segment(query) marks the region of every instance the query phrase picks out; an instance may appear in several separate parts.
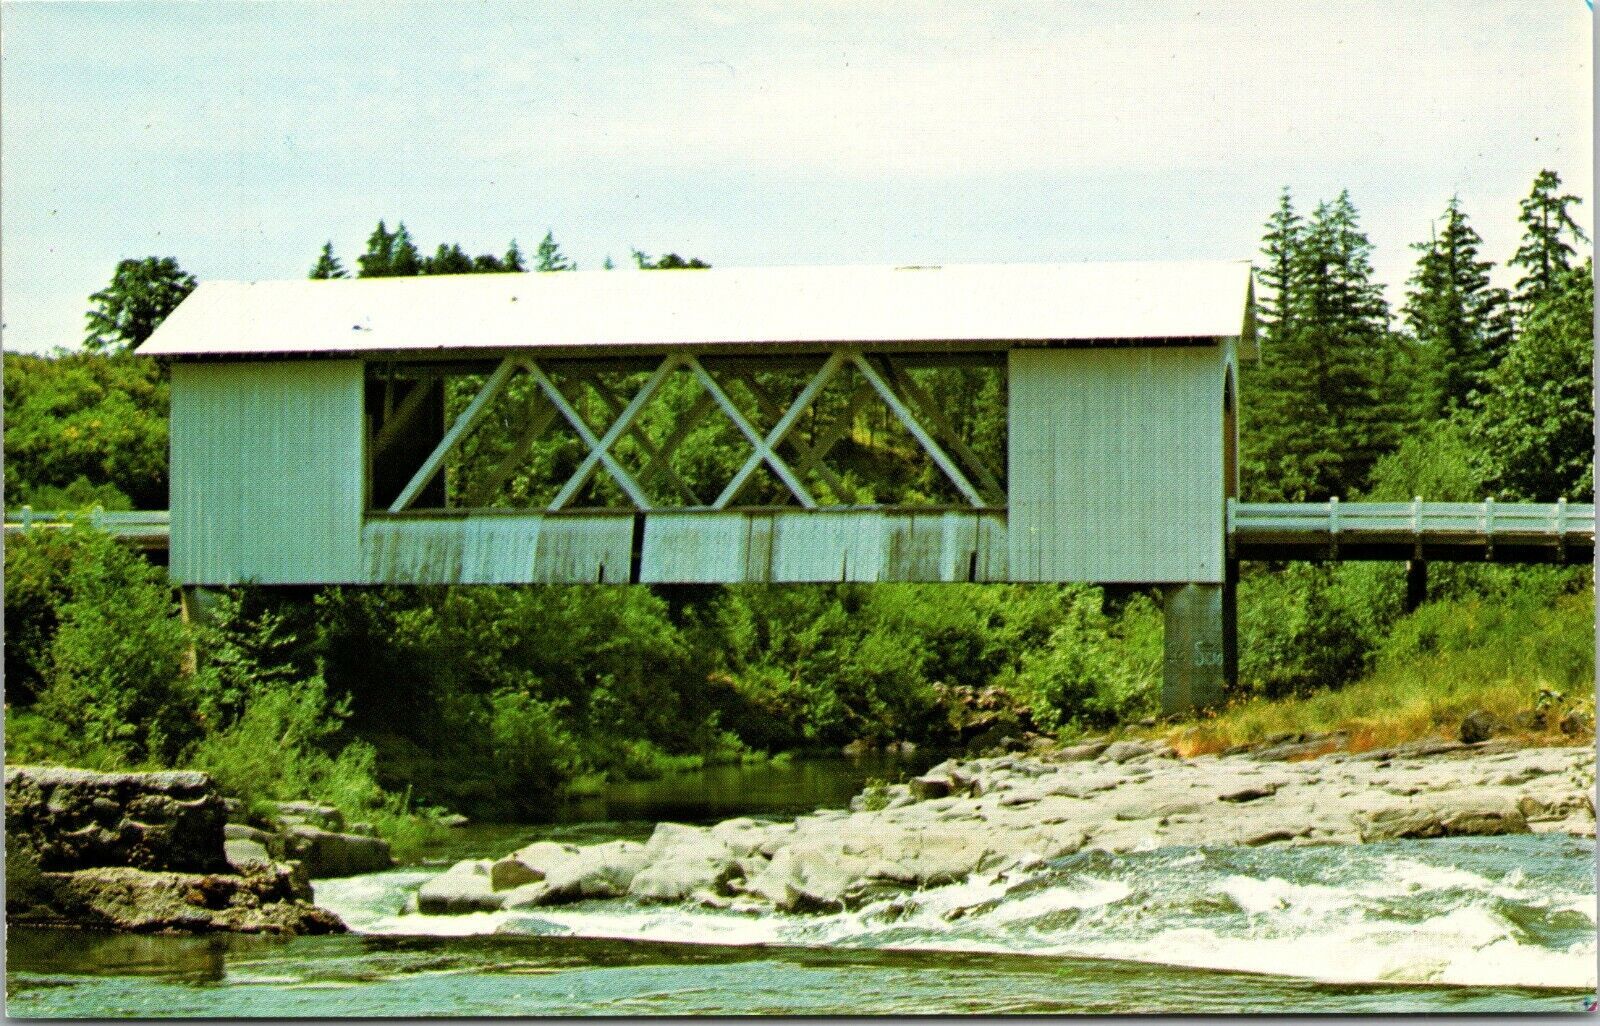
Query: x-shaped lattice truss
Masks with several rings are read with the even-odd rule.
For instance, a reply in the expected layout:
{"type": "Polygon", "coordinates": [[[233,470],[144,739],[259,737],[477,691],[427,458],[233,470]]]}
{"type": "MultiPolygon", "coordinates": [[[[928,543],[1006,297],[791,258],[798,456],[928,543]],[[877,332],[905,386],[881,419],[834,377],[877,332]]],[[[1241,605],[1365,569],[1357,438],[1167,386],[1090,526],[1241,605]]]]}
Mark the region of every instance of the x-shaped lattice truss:
{"type": "MultiPolygon", "coordinates": [[[[1004,491],[995,474],[980,460],[903,365],[888,355],[867,355],[854,348],[831,351],[786,409],[747,371],[734,374],[774,426],[764,433],[756,428],[694,354],[673,354],[665,357],[627,402],[594,374],[583,379],[612,414],[611,425],[598,435],[536,359],[513,356],[501,361],[388,508],[392,514],[406,510],[438,474],[448,458],[476,426],[519,369],[529,375],[549,404],[542,412],[526,417],[524,429],[494,468],[474,486],[467,498],[468,507],[478,505],[497,492],[527,457],[533,444],[560,415],[590,450],[547,507],[550,512],[565,509],[601,466],[639,510],[706,508],[670,466],[670,456],[713,409],[718,407],[754,450],[708,508],[728,509],[758,470],[765,464],[805,509],[820,506],[802,479],[813,472],[838,494],[848,493],[843,481],[821,461],[843,439],[860,408],[876,394],[972,507],[984,508],[1004,506],[1004,491]],[[639,427],[638,418],[670,375],[679,370],[691,372],[704,391],[658,444],[639,427]],[[845,414],[809,444],[790,432],[830,382],[847,366],[853,366],[863,379],[848,400],[845,414]],[[636,478],[612,454],[613,446],[630,433],[648,461],[636,478]],[[663,506],[652,501],[647,488],[662,478],[689,501],[690,506],[663,506]],[[792,467],[777,451],[785,443],[798,459],[792,467]]],[[[421,402],[425,389],[418,387],[396,409],[373,443],[380,450],[421,402]]]]}

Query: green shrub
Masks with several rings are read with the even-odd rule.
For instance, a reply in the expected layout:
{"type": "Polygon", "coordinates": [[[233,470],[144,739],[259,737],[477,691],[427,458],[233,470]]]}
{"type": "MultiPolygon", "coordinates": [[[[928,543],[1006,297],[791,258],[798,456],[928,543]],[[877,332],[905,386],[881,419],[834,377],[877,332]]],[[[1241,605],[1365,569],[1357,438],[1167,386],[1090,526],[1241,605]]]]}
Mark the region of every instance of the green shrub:
{"type": "Polygon", "coordinates": [[[171,765],[178,753],[200,733],[192,678],[183,672],[191,634],[178,618],[164,572],[109,537],[80,528],[65,586],[69,596],[58,608],[59,624],[50,647],[48,682],[38,696],[36,711],[66,728],[69,748],[62,759],[99,767],[144,764],[171,765]]]}
{"type": "Polygon", "coordinates": [[[1050,732],[1069,726],[1100,729],[1153,714],[1158,706],[1162,655],[1161,614],[1153,601],[1142,594],[1129,601],[1118,619],[1108,615],[1102,608],[1103,598],[1098,588],[1076,588],[1061,623],[1054,629],[1046,645],[1027,654],[1011,686],[1029,704],[1035,724],[1050,732]]]}

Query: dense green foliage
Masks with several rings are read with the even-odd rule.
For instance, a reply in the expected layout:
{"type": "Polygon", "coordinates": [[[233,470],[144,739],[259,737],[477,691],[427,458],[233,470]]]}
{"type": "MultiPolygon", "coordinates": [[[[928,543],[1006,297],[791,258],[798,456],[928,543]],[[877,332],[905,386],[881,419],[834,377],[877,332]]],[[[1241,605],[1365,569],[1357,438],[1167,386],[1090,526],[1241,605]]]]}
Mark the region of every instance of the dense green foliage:
{"type": "MultiPolygon", "coordinates": [[[[8,757],[109,765],[194,764],[251,800],[320,796],[397,830],[405,796],[487,817],[538,814],[555,792],[596,780],[863,740],[982,745],[998,731],[1103,729],[1156,714],[1162,656],[1161,619],[1154,591],[1110,594],[1091,586],[484,587],[245,589],[227,598],[215,628],[184,624],[160,571],[93,533],[37,532],[5,549],[8,757]]],[[[1268,223],[1258,278],[1263,359],[1241,382],[1246,498],[1590,499],[1593,274],[1558,179],[1544,174],[1523,209],[1528,232],[1514,262],[1526,272],[1515,303],[1489,283],[1492,268],[1458,201],[1450,200],[1437,234],[1420,243],[1400,330],[1391,323],[1354,205],[1344,193],[1301,218],[1286,191],[1268,223]]],[[[1241,669],[1235,734],[1280,723],[1285,708],[1328,723],[1377,714],[1383,689],[1405,696],[1417,724],[1476,699],[1502,703],[1544,681],[1573,693],[1593,674],[1581,615],[1593,600],[1582,569],[1435,566],[1432,603],[1406,615],[1399,565],[1246,566],[1239,592],[1241,669]],[[1410,664],[1425,665],[1432,702],[1405,681],[1410,664]],[[1541,648],[1513,658],[1519,631],[1541,648]]],[[[5,400],[8,504],[164,507],[167,385],[153,362],[110,353],[9,358],[5,400]]],[[[807,479],[824,502],[946,502],[950,486],[894,421],[851,403],[858,382],[846,375],[824,392],[793,436],[806,446],[829,440],[828,474],[807,479]]],[[[518,437],[537,399],[532,381],[514,379],[444,476],[451,500],[490,505],[543,505],[588,450],[562,425],[530,445],[518,437]]],[[[989,467],[1005,468],[1005,376],[985,367],[915,371],[915,380],[989,467]]],[[[405,228],[378,225],[355,266],[362,277],[523,270],[521,250],[474,256],[449,243],[424,256],[405,228]]],[[[724,417],[700,419],[651,486],[711,499],[743,463],[750,448],[724,417]]],[[[702,397],[694,380],[675,377],[614,452],[634,472],[702,397]]],[[[799,386],[776,371],[727,388],[758,426],[799,386]]],[[[565,388],[591,425],[609,422],[638,375],[565,388]]],[[[528,263],[539,272],[574,268],[548,232],[528,263]]],[[[632,252],[640,269],[695,269],[705,261],[632,252]]],[[[782,488],[765,470],[753,476],[742,501],[773,501],[782,488]]],[[[310,272],[320,279],[348,274],[328,243],[310,272]]],[[[583,501],[623,500],[603,474],[594,476],[583,501]]],[[[459,411],[481,379],[453,381],[446,405],[459,411]]]]}
{"type": "Polygon", "coordinates": [[[181,269],[173,258],[152,256],[141,260],[125,259],[119,263],[108,286],[89,297],[92,305],[86,316],[88,329],[83,348],[91,352],[120,352],[136,347],[147,339],[159,325],[196,286],[195,278],[181,269]]]}
{"type": "Polygon", "coordinates": [[[52,357],[8,353],[5,360],[4,417],[4,479],[7,507],[31,504],[39,509],[77,509],[99,504],[107,508],[165,509],[167,502],[168,386],[164,373],[154,360],[120,353],[113,355],[68,354],[52,357]]]}

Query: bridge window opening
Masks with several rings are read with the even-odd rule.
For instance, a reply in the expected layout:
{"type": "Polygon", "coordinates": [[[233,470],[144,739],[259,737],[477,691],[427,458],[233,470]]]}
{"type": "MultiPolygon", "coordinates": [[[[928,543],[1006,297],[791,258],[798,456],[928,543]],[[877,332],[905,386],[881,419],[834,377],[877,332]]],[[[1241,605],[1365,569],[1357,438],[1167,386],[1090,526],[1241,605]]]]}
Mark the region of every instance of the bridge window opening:
{"type": "Polygon", "coordinates": [[[999,508],[1005,507],[1006,379],[998,359],[919,364],[904,357],[841,351],[805,357],[747,359],[682,356],[626,362],[516,359],[470,365],[376,363],[367,373],[369,510],[394,512],[826,508],[834,507],[999,508]]]}

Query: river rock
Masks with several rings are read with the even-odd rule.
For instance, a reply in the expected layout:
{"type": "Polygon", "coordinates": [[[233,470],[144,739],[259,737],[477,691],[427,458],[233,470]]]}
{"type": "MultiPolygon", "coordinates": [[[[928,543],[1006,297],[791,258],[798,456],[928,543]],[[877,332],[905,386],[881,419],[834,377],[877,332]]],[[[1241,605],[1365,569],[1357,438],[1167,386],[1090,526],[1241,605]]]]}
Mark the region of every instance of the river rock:
{"type": "MultiPolygon", "coordinates": [[[[646,863],[651,865],[662,862],[703,860],[727,862],[747,852],[734,851],[721,836],[710,830],[669,822],[658,823],[646,844],[644,856],[646,863]]],[[[745,821],[754,826],[754,821],[745,821]]]]}
{"type": "Polygon", "coordinates": [[[738,868],[735,860],[730,856],[716,857],[683,853],[649,863],[632,877],[628,890],[629,896],[645,901],[660,902],[679,902],[688,899],[695,891],[703,889],[716,891],[732,877],[738,868]]]}
{"type": "Polygon", "coordinates": [[[916,800],[932,800],[949,796],[954,789],[951,779],[947,776],[930,773],[910,780],[908,784],[911,797],[916,800]]]}
{"type": "Polygon", "coordinates": [[[543,881],[547,894],[545,903],[585,899],[621,897],[627,895],[634,878],[645,866],[645,846],[636,842],[619,840],[583,848],[565,862],[550,867],[543,881]]]}
{"type": "Polygon", "coordinates": [[[314,879],[338,877],[374,872],[393,867],[394,863],[388,843],[375,837],[333,832],[309,825],[290,826],[283,834],[284,853],[286,857],[303,863],[309,876],[314,879]]]}
{"type": "Polygon", "coordinates": [[[303,801],[289,801],[274,803],[275,814],[274,818],[286,826],[301,825],[310,825],[331,833],[342,832],[345,827],[343,815],[337,807],[319,803],[303,801]]]}
{"type": "Polygon", "coordinates": [[[1430,796],[1430,800],[1417,800],[1409,804],[1384,807],[1359,815],[1357,821],[1361,841],[1366,842],[1408,838],[1425,838],[1445,836],[1512,834],[1529,832],[1526,818],[1513,802],[1491,795],[1479,795],[1469,792],[1451,796],[1430,796]]]}
{"type": "Polygon", "coordinates": [[[1593,728],[1593,717],[1583,709],[1574,708],[1565,714],[1559,721],[1558,728],[1562,734],[1571,737],[1576,737],[1591,732],[1593,728]]]}
{"type": "Polygon", "coordinates": [[[1099,757],[1102,761],[1120,764],[1152,753],[1154,747],[1144,742],[1131,740],[1123,740],[1111,744],[1105,748],[1099,757]]]}
{"type": "Polygon", "coordinates": [[[313,905],[284,866],[270,866],[248,874],[206,874],[140,870],[130,867],[94,867],[71,872],[41,873],[25,903],[8,903],[7,918],[13,924],[64,925],[141,932],[231,932],[285,934],[323,934],[341,932],[346,928],[334,914],[313,905]]]}
{"type": "Polygon", "coordinates": [[[249,872],[274,863],[272,857],[265,845],[253,840],[242,839],[229,839],[224,842],[225,854],[228,862],[233,868],[241,873],[249,872]]]}
{"type": "Polygon", "coordinates": [[[1459,731],[1460,740],[1464,744],[1477,744],[1487,740],[1501,729],[1501,725],[1496,717],[1484,710],[1480,709],[1470,713],[1462,720],[1459,731]]]}
{"type": "Polygon", "coordinates": [[[1226,792],[1218,795],[1220,801],[1233,803],[1242,803],[1254,801],[1269,797],[1276,794],[1279,785],[1275,783],[1267,783],[1258,785],[1251,785],[1226,792]]]}
{"type": "Polygon", "coordinates": [[[459,863],[443,873],[423,883],[417,892],[418,910],[425,914],[459,914],[500,909],[506,896],[495,890],[489,878],[490,863],[486,860],[473,860],[459,863]]]}
{"type": "Polygon", "coordinates": [[[488,873],[494,890],[506,890],[527,884],[543,881],[552,870],[566,865],[574,859],[578,851],[576,847],[549,841],[541,841],[533,843],[494,863],[488,873]]]}
{"type": "Polygon", "coordinates": [[[806,912],[844,910],[846,895],[864,883],[867,867],[865,859],[845,853],[841,844],[812,843],[795,845],[781,850],[772,861],[747,880],[743,890],[763,898],[785,911],[806,912]]]}
{"type": "Polygon", "coordinates": [[[222,843],[227,810],[209,775],[197,772],[105,772],[55,767],[7,766],[5,828],[13,850],[21,852],[43,871],[66,871],[96,867],[121,866],[141,869],[207,873],[229,870],[222,843]]]}

